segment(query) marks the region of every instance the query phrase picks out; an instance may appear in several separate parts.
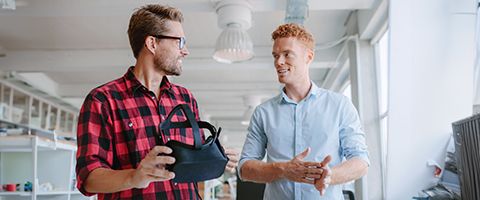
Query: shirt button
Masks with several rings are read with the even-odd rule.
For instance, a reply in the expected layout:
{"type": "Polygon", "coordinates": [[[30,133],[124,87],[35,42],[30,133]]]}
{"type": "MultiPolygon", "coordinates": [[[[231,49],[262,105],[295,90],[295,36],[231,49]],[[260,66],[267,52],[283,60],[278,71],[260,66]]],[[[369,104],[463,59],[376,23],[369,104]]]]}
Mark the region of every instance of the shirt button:
{"type": "Polygon", "coordinates": [[[133,123],[131,122],[129,122],[128,125],[130,128],[133,127],[133,123]]]}
{"type": "Polygon", "coordinates": [[[167,141],[170,141],[170,138],[167,138],[167,141]]]}
{"type": "Polygon", "coordinates": [[[174,185],[177,186],[179,184],[175,182],[174,185]]]}

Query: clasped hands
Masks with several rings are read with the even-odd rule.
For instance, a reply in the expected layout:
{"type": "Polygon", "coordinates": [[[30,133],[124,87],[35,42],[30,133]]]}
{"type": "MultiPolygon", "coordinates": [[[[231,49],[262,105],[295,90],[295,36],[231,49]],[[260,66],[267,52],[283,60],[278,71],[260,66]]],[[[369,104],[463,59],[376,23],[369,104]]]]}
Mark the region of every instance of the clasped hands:
{"type": "Polygon", "coordinates": [[[310,147],[303,152],[299,154],[289,161],[284,164],[283,175],[288,179],[295,182],[300,182],[304,183],[313,184],[318,191],[319,191],[321,195],[324,195],[326,189],[331,182],[332,171],[327,164],[331,161],[331,156],[326,156],[323,161],[319,162],[314,162],[302,161],[308,155],[310,151],[310,147]]]}

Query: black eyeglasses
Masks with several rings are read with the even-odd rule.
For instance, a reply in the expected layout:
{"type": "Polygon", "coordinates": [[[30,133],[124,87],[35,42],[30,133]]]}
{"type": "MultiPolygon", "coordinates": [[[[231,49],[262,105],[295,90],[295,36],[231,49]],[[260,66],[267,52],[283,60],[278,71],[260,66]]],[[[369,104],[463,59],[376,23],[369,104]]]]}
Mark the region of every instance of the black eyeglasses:
{"type": "Polygon", "coordinates": [[[186,42],[185,37],[177,37],[173,36],[157,35],[151,35],[154,37],[160,39],[175,39],[179,40],[179,49],[182,50],[185,46],[186,42]]]}

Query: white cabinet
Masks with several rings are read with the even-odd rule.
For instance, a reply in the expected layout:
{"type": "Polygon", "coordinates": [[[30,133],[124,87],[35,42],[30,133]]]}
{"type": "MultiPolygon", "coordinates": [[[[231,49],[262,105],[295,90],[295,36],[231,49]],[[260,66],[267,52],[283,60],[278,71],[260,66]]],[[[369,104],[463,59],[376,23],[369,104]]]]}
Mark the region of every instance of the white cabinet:
{"type": "Polygon", "coordinates": [[[75,139],[76,133],[77,110],[55,104],[53,101],[35,95],[28,91],[3,80],[0,80],[0,184],[21,183],[21,191],[17,192],[0,191],[0,200],[32,199],[36,200],[49,199],[60,200],[93,199],[84,196],[75,189],[75,163],[76,143],[64,139],[75,139]],[[33,184],[33,192],[23,192],[23,185],[28,181],[33,184]]]}
{"type": "MultiPolygon", "coordinates": [[[[54,97],[47,99],[33,94],[27,90],[14,85],[4,80],[0,80],[0,122],[4,124],[15,125],[19,127],[25,128],[28,134],[44,133],[45,134],[55,134],[55,136],[67,137],[74,138],[76,134],[76,125],[78,110],[74,109],[70,106],[66,106],[58,105],[58,99],[54,97]],[[52,101],[53,98],[57,101],[52,101]]],[[[4,127],[2,124],[0,127],[4,127]]]]}

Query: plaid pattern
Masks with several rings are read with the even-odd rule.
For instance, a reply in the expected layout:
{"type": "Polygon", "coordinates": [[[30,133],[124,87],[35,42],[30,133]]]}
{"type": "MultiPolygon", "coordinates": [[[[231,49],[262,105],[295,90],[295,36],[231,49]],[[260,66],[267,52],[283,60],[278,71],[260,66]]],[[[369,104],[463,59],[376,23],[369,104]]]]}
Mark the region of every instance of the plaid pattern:
{"type": "MultiPolygon", "coordinates": [[[[89,173],[99,167],[119,170],[136,168],[151,149],[158,144],[164,144],[169,140],[174,140],[193,145],[194,141],[191,129],[175,129],[159,134],[159,125],[167,116],[170,111],[178,104],[189,104],[198,121],[199,114],[196,100],[187,89],[171,83],[164,77],[160,86],[160,95],[159,99],[138,81],[133,73],[133,67],[131,67],[124,76],[101,86],[91,91],[86,98],[80,112],[78,121],[77,138],[78,149],[76,170],[77,176],[77,187],[84,194],[89,196],[94,194],[86,192],[83,185],[89,173]]],[[[175,183],[171,181],[153,182],[145,189],[134,189],[108,194],[98,194],[98,199],[199,199],[194,183],[175,183]]],[[[183,121],[187,118],[179,111],[171,121],[183,121]]]]}

